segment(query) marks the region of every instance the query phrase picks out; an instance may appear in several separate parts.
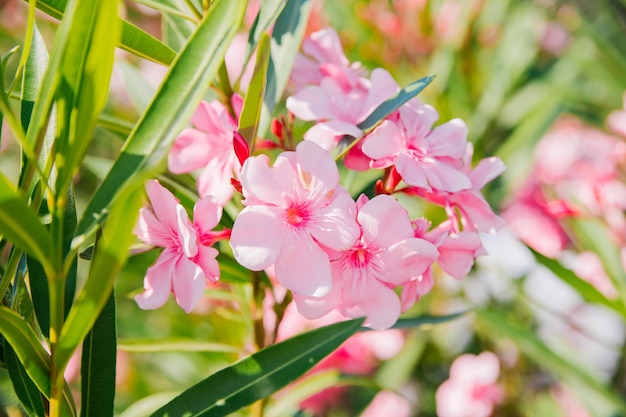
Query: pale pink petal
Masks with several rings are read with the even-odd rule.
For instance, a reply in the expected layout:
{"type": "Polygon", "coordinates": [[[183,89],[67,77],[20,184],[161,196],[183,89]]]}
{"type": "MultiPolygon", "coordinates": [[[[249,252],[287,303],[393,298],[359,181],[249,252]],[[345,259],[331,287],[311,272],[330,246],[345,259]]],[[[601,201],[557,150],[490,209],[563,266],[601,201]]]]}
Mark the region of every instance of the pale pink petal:
{"type": "Polygon", "coordinates": [[[416,98],[411,100],[399,109],[399,121],[404,127],[407,142],[407,146],[411,144],[421,144],[431,131],[433,124],[438,120],[439,116],[435,109],[432,106],[424,104],[416,98]]]}
{"type": "Polygon", "coordinates": [[[332,112],[331,105],[327,92],[321,86],[309,86],[301,90],[294,95],[286,99],[286,108],[299,119],[308,121],[317,120],[332,119],[336,118],[332,112]]]}
{"type": "Polygon", "coordinates": [[[387,248],[400,240],[413,237],[413,229],[411,226],[407,211],[392,197],[388,195],[378,195],[371,200],[362,207],[357,216],[358,222],[361,226],[364,240],[368,243],[380,248],[387,248]]]}
{"type": "Polygon", "coordinates": [[[304,317],[310,320],[317,319],[324,316],[337,307],[340,301],[341,293],[341,287],[335,284],[330,291],[330,292],[323,297],[312,297],[302,296],[296,293],[293,294],[293,298],[296,304],[299,313],[304,317]]]}
{"type": "Polygon", "coordinates": [[[344,165],[348,168],[352,170],[361,171],[365,171],[371,168],[384,168],[391,165],[391,161],[380,160],[378,161],[374,161],[369,157],[365,155],[362,151],[362,144],[360,141],[357,145],[351,148],[344,157],[344,165]]]}
{"type": "Polygon", "coordinates": [[[172,242],[171,230],[160,222],[149,208],[145,207],[140,209],[138,220],[133,230],[133,233],[146,244],[163,247],[168,247],[172,242]]]}
{"type": "Polygon", "coordinates": [[[275,208],[263,206],[245,207],[236,219],[232,229],[230,243],[236,260],[245,267],[255,271],[259,271],[269,267],[275,263],[279,256],[284,238],[288,231],[281,219],[281,210],[275,208]]]}
{"type": "Polygon", "coordinates": [[[178,135],[168,156],[168,167],[169,171],[175,174],[187,173],[204,167],[211,158],[213,147],[206,133],[192,128],[186,128],[178,135]]]}
{"type": "Polygon", "coordinates": [[[306,85],[313,84],[319,84],[322,77],[322,75],[319,69],[319,65],[313,60],[301,54],[298,54],[295,59],[290,78],[296,85],[296,91],[306,85]]]}
{"type": "Polygon", "coordinates": [[[177,303],[186,313],[190,313],[201,298],[206,288],[206,279],[202,270],[199,266],[186,257],[180,257],[175,265],[173,280],[172,290],[177,303]]]}
{"type": "Polygon", "coordinates": [[[437,127],[432,131],[428,137],[429,147],[429,153],[434,156],[439,157],[449,157],[455,159],[461,159],[465,155],[468,129],[466,124],[460,119],[454,119],[437,127]]]}
{"type": "Polygon", "coordinates": [[[296,152],[283,152],[277,159],[272,167],[269,166],[269,158],[263,154],[255,157],[251,157],[246,160],[242,169],[241,176],[241,182],[243,189],[243,193],[246,198],[251,198],[278,206],[282,206],[285,204],[284,197],[285,193],[294,190],[295,185],[299,183],[298,177],[289,157],[291,153],[294,157],[296,152]]]}
{"type": "Polygon", "coordinates": [[[182,205],[178,204],[176,207],[177,215],[177,233],[179,244],[187,258],[191,258],[195,256],[198,250],[197,239],[197,234],[190,221],[187,213],[182,205]]]}
{"type": "Polygon", "coordinates": [[[219,253],[217,249],[211,247],[200,245],[196,256],[193,260],[202,270],[204,274],[207,279],[213,282],[217,282],[220,276],[220,272],[219,265],[216,258],[219,253]]]}
{"type": "Polygon", "coordinates": [[[504,220],[495,214],[488,203],[480,192],[466,190],[450,196],[450,201],[457,205],[473,230],[476,230],[487,233],[494,233],[504,226],[504,220]]]}
{"type": "Polygon", "coordinates": [[[506,167],[499,157],[490,157],[481,160],[476,167],[474,167],[469,176],[474,190],[480,190],[488,183],[503,173],[506,167]]]}
{"type": "Polygon", "coordinates": [[[401,295],[402,311],[406,311],[424,295],[428,293],[432,290],[434,283],[431,269],[428,269],[426,272],[415,279],[409,281],[403,286],[401,295]]]}
{"type": "Polygon", "coordinates": [[[161,307],[168,299],[172,286],[172,281],[175,264],[179,256],[174,249],[166,248],[158,257],[154,265],[148,268],[144,281],[144,292],[136,296],[135,300],[141,309],[155,309],[161,307]]]}
{"type": "Polygon", "coordinates": [[[393,290],[374,279],[369,279],[358,293],[347,296],[346,291],[344,291],[344,297],[339,311],[347,317],[356,318],[365,316],[366,318],[364,325],[375,330],[381,330],[393,326],[399,317],[401,310],[400,300],[393,290]]]}
{"type": "Polygon", "coordinates": [[[318,145],[310,141],[303,141],[297,146],[296,153],[300,181],[305,189],[309,191],[311,199],[320,198],[324,198],[324,195],[337,186],[340,178],[337,166],[334,160],[327,151],[323,149],[318,145]]]}
{"type": "Polygon", "coordinates": [[[165,188],[156,180],[151,180],[146,183],[145,187],[153,210],[157,218],[163,225],[171,230],[173,235],[178,227],[178,222],[177,207],[179,203],[170,191],[165,188]]]}
{"type": "MultiPolygon", "coordinates": [[[[465,173],[439,160],[431,158],[425,158],[415,162],[421,165],[419,169],[425,176],[430,187],[437,190],[451,192],[456,192],[471,188],[471,182],[465,173]]],[[[408,184],[417,186],[417,184],[413,184],[403,176],[403,178],[408,184]]],[[[415,163],[407,167],[415,169],[415,163]]]]}
{"type": "Polygon", "coordinates": [[[295,293],[305,296],[322,297],[330,291],[332,285],[330,263],[328,256],[314,241],[311,237],[304,233],[286,233],[282,246],[281,252],[275,264],[276,277],[280,283],[295,293]]]}
{"type": "Polygon", "coordinates": [[[393,285],[401,285],[406,283],[411,278],[423,274],[432,264],[437,258],[439,253],[436,247],[431,243],[423,239],[413,238],[398,241],[398,242],[388,247],[388,250],[379,253],[377,257],[384,266],[389,269],[389,273],[376,278],[393,285]]]}
{"type": "Polygon", "coordinates": [[[339,137],[335,133],[334,129],[329,127],[326,122],[322,122],[314,125],[304,134],[303,138],[308,141],[311,141],[315,143],[325,150],[330,151],[334,149],[337,144],[339,137]]]}
{"type": "Polygon", "coordinates": [[[327,28],[313,33],[303,42],[302,49],[304,53],[313,57],[320,63],[328,62],[348,66],[349,62],[345,56],[338,36],[334,29],[330,28],[327,28]]]}
{"type": "Polygon", "coordinates": [[[220,118],[220,115],[227,111],[224,105],[216,99],[211,102],[202,101],[194,113],[191,119],[191,123],[198,129],[211,134],[218,134],[224,131],[225,129],[220,118]]]}
{"type": "Polygon", "coordinates": [[[197,184],[198,192],[201,197],[211,196],[215,197],[219,205],[224,205],[233,197],[234,189],[230,181],[234,176],[232,165],[227,164],[231,161],[224,160],[225,155],[213,159],[207,163],[197,180],[197,184]]]}
{"type": "Polygon", "coordinates": [[[370,79],[371,85],[366,98],[363,111],[363,117],[361,121],[365,120],[366,117],[381,104],[399,91],[399,86],[387,70],[380,68],[376,68],[371,72],[370,79]]]}
{"type": "Polygon", "coordinates": [[[442,269],[451,276],[457,279],[460,279],[467,275],[473,266],[476,254],[483,246],[478,233],[468,232],[461,232],[457,234],[450,234],[446,239],[439,247],[440,256],[437,262],[442,269]]]}
{"type": "Polygon", "coordinates": [[[511,228],[519,239],[537,251],[548,257],[555,258],[559,256],[567,244],[568,238],[559,223],[552,217],[538,209],[524,204],[518,203],[509,207],[503,214],[505,217],[507,225],[511,228]]]}
{"type": "Polygon", "coordinates": [[[402,178],[407,184],[430,191],[431,189],[429,185],[425,174],[423,165],[418,161],[414,159],[406,153],[399,153],[395,161],[395,165],[396,169],[402,178]]]}
{"type": "Polygon", "coordinates": [[[194,217],[194,226],[200,235],[202,235],[210,231],[218,225],[222,215],[222,208],[215,197],[209,196],[202,198],[196,202],[193,213],[194,217]]]}
{"type": "Polygon", "coordinates": [[[411,416],[411,407],[409,401],[403,397],[390,391],[381,391],[376,395],[372,401],[360,415],[362,417],[379,417],[383,416],[406,417],[411,416]]]}
{"type": "Polygon", "coordinates": [[[360,232],[358,224],[356,222],[356,207],[354,202],[347,192],[341,192],[336,189],[338,196],[332,200],[331,204],[317,211],[311,225],[307,227],[307,231],[318,241],[327,247],[337,250],[345,250],[350,248],[359,236],[360,232]]]}
{"type": "Polygon", "coordinates": [[[371,132],[363,141],[362,149],[364,154],[373,159],[380,159],[394,157],[399,153],[402,146],[402,134],[396,123],[387,120],[384,121],[371,132]]]}

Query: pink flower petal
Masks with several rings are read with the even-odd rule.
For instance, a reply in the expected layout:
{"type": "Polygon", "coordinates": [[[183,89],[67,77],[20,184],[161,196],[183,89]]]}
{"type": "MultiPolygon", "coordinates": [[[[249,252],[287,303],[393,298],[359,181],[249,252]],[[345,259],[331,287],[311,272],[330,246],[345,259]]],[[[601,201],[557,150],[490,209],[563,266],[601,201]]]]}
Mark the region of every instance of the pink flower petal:
{"type": "Polygon", "coordinates": [[[197,239],[197,234],[190,221],[187,213],[182,205],[178,204],[176,207],[178,221],[177,234],[180,245],[186,257],[191,258],[195,256],[198,250],[197,239]]]}
{"type": "Polygon", "coordinates": [[[157,218],[164,226],[168,228],[174,233],[178,228],[178,220],[177,207],[179,203],[170,191],[165,188],[156,180],[151,180],[146,183],[145,187],[153,210],[157,218]]]}
{"type": "Polygon", "coordinates": [[[428,137],[429,147],[429,153],[437,157],[449,157],[455,159],[462,159],[466,151],[467,135],[468,129],[466,124],[460,119],[454,119],[435,128],[428,137]]]}
{"type": "Polygon", "coordinates": [[[344,65],[345,66],[349,65],[349,60],[345,57],[341,43],[337,34],[333,28],[327,28],[313,33],[303,42],[302,49],[304,53],[311,56],[321,63],[327,62],[344,65]]]}
{"type": "Polygon", "coordinates": [[[356,222],[356,208],[355,203],[350,196],[344,189],[343,192],[335,192],[339,195],[332,200],[331,204],[317,211],[311,226],[307,227],[307,231],[319,242],[328,247],[337,250],[345,250],[350,248],[359,236],[360,232],[358,224],[356,222]]]}
{"type": "Polygon", "coordinates": [[[366,117],[381,104],[399,91],[399,86],[387,70],[380,68],[376,68],[371,73],[370,78],[371,86],[367,94],[364,106],[364,116],[361,121],[365,120],[366,117]]]}
{"type": "Polygon", "coordinates": [[[202,235],[210,231],[218,225],[222,215],[222,208],[215,197],[209,196],[202,198],[196,202],[193,213],[194,217],[194,226],[200,235],[202,235]]]}
{"type": "Polygon", "coordinates": [[[148,268],[144,281],[144,292],[136,296],[135,300],[141,309],[147,310],[159,308],[167,301],[172,287],[172,281],[174,270],[174,265],[180,256],[173,250],[167,247],[159,256],[155,264],[148,268]]]}
{"type": "Polygon", "coordinates": [[[230,242],[236,260],[245,267],[254,271],[259,271],[267,268],[275,264],[280,254],[284,239],[288,232],[288,228],[283,223],[281,217],[281,210],[273,207],[261,206],[252,206],[244,208],[237,218],[233,226],[230,242]]]}
{"type": "Polygon", "coordinates": [[[219,281],[220,273],[219,265],[216,258],[219,253],[217,249],[208,246],[200,245],[199,248],[198,253],[194,259],[194,261],[202,270],[205,276],[209,281],[215,282],[219,281]]]}
{"type": "Polygon", "coordinates": [[[269,166],[269,158],[265,155],[261,155],[247,159],[242,169],[241,176],[241,182],[243,189],[243,193],[246,199],[250,198],[279,206],[285,206],[284,196],[285,190],[293,190],[295,185],[300,183],[289,156],[295,156],[295,152],[285,152],[277,157],[276,161],[272,167],[269,166]]]}
{"type": "Polygon", "coordinates": [[[296,155],[300,180],[304,187],[310,194],[310,199],[326,198],[325,195],[337,186],[340,178],[337,166],[335,162],[328,152],[313,142],[309,141],[303,141],[297,146],[296,155]]]}
{"type": "Polygon", "coordinates": [[[328,95],[325,90],[318,86],[309,86],[301,90],[293,96],[287,98],[286,103],[286,108],[299,119],[310,121],[314,120],[335,119],[331,106],[328,95]]]}
{"type": "Polygon", "coordinates": [[[393,197],[386,195],[378,195],[371,200],[362,207],[357,216],[358,222],[361,226],[364,240],[368,243],[380,248],[387,248],[400,240],[413,237],[413,230],[406,209],[399,204],[393,197]]]}
{"type": "Polygon", "coordinates": [[[341,313],[348,317],[354,318],[366,316],[364,325],[375,330],[381,330],[391,327],[397,320],[401,311],[401,305],[398,297],[393,290],[387,287],[374,279],[369,279],[358,294],[358,298],[353,298],[353,296],[347,296],[345,290],[342,303],[340,309],[341,313]]]}
{"type": "Polygon", "coordinates": [[[146,244],[163,247],[168,247],[171,243],[171,232],[169,228],[165,226],[156,218],[151,209],[145,207],[140,209],[138,220],[133,230],[133,233],[146,244]]]}
{"type": "Polygon", "coordinates": [[[322,297],[328,293],[332,286],[330,263],[328,256],[307,234],[287,233],[284,239],[281,252],[275,264],[276,277],[280,283],[295,293],[305,296],[322,297]]]}
{"type": "Polygon", "coordinates": [[[363,141],[362,149],[364,154],[374,159],[380,159],[394,157],[399,153],[402,145],[402,135],[399,128],[396,123],[387,120],[384,121],[371,132],[363,141]]]}
{"type": "Polygon", "coordinates": [[[172,173],[177,174],[187,173],[204,167],[211,158],[213,147],[211,142],[207,137],[207,133],[191,128],[186,128],[178,135],[168,156],[168,168],[172,173]]]}
{"type": "Polygon", "coordinates": [[[200,196],[205,197],[210,195],[216,198],[219,205],[224,205],[233,197],[234,189],[230,181],[235,175],[229,160],[225,160],[222,158],[213,158],[206,164],[197,181],[198,192],[200,196]]]}
{"type": "Polygon", "coordinates": [[[480,190],[489,182],[497,177],[505,171],[506,167],[502,161],[497,156],[483,159],[474,167],[469,176],[474,190],[480,190]]]}
{"type": "Polygon", "coordinates": [[[390,275],[378,277],[378,279],[393,285],[401,285],[406,283],[410,278],[418,276],[424,273],[438,257],[439,253],[436,247],[431,243],[423,239],[413,238],[409,238],[398,242],[392,245],[386,251],[379,253],[379,259],[390,271],[390,275]]]}
{"type": "Polygon", "coordinates": [[[296,293],[293,294],[293,298],[296,304],[298,312],[304,317],[310,320],[314,320],[326,315],[335,308],[336,308],[340,301],[341,292],[339,287],[334,285],[328,294],[323,297],[310,297],[302,296],[296,293]]]}
{"type": "Polygon", "coordinates": [[[202,270],[197,264],[185,257],[180,257],[175,264],[172,289],[175,298],[180,307],[189,314],[204,294],[206,287],[206,279],[202,270]]]}
{"type": "Polygon", "coordinates": [[[482,249],[482,243],[478,234],[473,232],[461,232],[457,234],[450,234],[446,239],[439,247],[440,256],[437,262],[442,269],[451,276],[457,279],[461,279],[468,274],[472,267],[477,253],[482,249]]]}

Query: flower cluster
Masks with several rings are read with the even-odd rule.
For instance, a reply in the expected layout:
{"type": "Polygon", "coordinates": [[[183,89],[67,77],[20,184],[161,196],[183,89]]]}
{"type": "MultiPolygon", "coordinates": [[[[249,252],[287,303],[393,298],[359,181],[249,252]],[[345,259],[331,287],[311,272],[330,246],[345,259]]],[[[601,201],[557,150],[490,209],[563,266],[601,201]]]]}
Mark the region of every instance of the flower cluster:
{"type": "MultiPolygon", "coordinates": [[[[496,231],[502,224],[481,194],[481,188],[505,169],[499,158],[487,158],[472,168],[472,147],[467,141],[467,126],[458,118],[435,127],[438,115],[435,109],[414,98],[400,107],[367,133],[359,126],[378,106],[400,89],[388,71],[378,68],[369,74],[357,63],[350,63],[344,54],[337,34],[330,28],[311,34],[303,45],[303,54],[298,56],[291,77],[295,93],[287,99],[286,106],[293,117],[314,123],[293,150],[280,136],[286,133],[293,137],[292,125],[274,120],[273,130],[281,142],[272,146],[258,146],[254,156],[242,151],[235,125],[242,101],[236,94],[228,107],[218,102],[203,102],[192,118],[193,128],[185,129],[177,139],[169,158],[169,169],[176,174],[203,169],[197,178],[199,195],[214,195],[221,206],[232,200],[233,184],[243,197],[229,237],[233,256],[245,268],[256,272],[272,268],[278,283],[291,291],[299,312],[311,320],[337,310],[346,317],[366,317],[366,325],[379,330],[393,326],[398,316],[433,287],[432,264],[437,261],[445,272],[460,280],[469,271],[475,258],[483,253],[479,233],[496,231]],[[340,172],[334,157],[347,142],[351,145],[344,158],[344,166],[354,170],[384,169],[372,198],[362,195],[355,199],[341,184],[340,172]],[[432,228],[429,219],[413,219],[393,195],[398,192],[444,207],[448,219],[432,228]],[[274,147],[284,149],[272,162],[269,155],[257,151],[274,147]]],[[[186,253],[184,244],[175,243],[175,252],[186,259],[194,259],[195,253],[186,253]]],[[[180,292],[174,285],[172,289],[177,298],[180,292]]]]}

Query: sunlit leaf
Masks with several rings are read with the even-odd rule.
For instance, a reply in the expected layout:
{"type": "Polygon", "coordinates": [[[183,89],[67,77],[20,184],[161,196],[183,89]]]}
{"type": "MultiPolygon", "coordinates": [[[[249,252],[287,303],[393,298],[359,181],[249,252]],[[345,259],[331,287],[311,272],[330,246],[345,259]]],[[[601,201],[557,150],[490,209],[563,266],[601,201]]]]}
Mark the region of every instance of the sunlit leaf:
{"type": "Polygon", "coordinates": [[[218,372],[189,389],[157,411],[152,416],[167,416],[210,417],[225,416],[260,399],[265,398],[296,379],[337,348],[361,327],[363,320],[359,319],[338,323],[317,329],[268,347],[218,372]]]}
{"type": "Polygon", "coordinates": [[[175,338],[167,339],[121,339],[118,346],[120,350],[128,352],[214,352],[237,353],[242,349],[239,347],[215,342],[194,340],[192,339],[188,340],[175,338]]]}
{"type": "MultiPolygon", "coordinates": [[[[217,72],[227,48],[235,33],[243,16],[245,2],[219,0],[200,24],[172,65],[156,96],[129,136],[119,157],[105,179],[92,197],[78,226],[77,231],[78,236],[90,231],[105,218],[107,207],[124,186],[144,179],[158,170],[158,166],[164,158],[175,138],[185,125],[195,110],[201,99],[206,88],[217,72]]],[[[80,244],[83,238],[78,238],[74,244],[80,244]]]]}

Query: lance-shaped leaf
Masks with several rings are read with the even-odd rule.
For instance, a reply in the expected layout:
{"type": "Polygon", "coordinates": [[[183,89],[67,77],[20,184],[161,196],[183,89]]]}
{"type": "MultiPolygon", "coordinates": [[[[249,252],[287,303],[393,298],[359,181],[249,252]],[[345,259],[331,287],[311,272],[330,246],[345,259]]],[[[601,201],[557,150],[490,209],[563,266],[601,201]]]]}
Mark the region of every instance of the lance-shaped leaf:
{"type": "Polygon", "coordinates": [[[267,0],[262,2],[257,15],[250,30],[244,60],[244,68],[252,53],[261,39],[262,34],[267,32],[274,23],[284,8],[287,3],[287,0],[267,0]]]}
{"type": "Polygon", "coordinates": [[[56,146],[58,176],[55,189],[60,193],[64,193],[83,157],[91,140],[97,118],[107,101],[109,82],[113,67],[115,47],[119,38],[119,21],[117,13],[117,1],[93,0],[88,2],[79,2],[71,18],[70,29],[71,35],[63,51],[56,50],[55,53],[62,52],[63,56],[59,69],[60,73],[59,88],[57,94],[58,124],[56,146]]]}
{"type": "Polygon", "coordinates": [[[50,393],[49,367],[50,357],[43,347],[40,343],[36,335],[23,318],[13,311],[3,306],[0,306],[0,332],[4,338],[11,346],[17,357],[24,367],[28,375],[42,393],[48,397],[50,393]]]}
{"type": "Polygon", "coordinates": [[[402,89],[396,94],[381,104],[362,122],[357,126],[364,131],[368,131],[374,127],[381,121],[407,102],[419,94],[424,88],[430,84],[435,77],[433,76],[426,76],[408,85],[402,89]]]}
{"type": "Polygon", "coordinates": [[[311,9],[311,0],[289,0],[278,17],[272,32],[271,45],[271,55],[267,73],[266,89],[264,97],[264,105],[258,130],[261,136],[265,135],[269,125],[274,108],[281,98],[287,83],[306,28],[311,9]]]}
{"type": "Polygon", "coordinates": [[[212,417],[225,416],[260,399],[265,398],[299,377],[337,348],[360,328],[363,318],[338,323],[311,331],[268,347],[218,372],[187,390],[151,415],[155,417],[177,416],[200,417],[212,417]]]}
{"type": "Polygon", "coordinates": [[[4,175],[0,174],[0,234],[3,238],[8,240],[14,245],[39,261],[47,272],[51,273],[54,269],[49,259],[50,251],[50,240],[48,234],[40,222],[37,216],[31,209],[22,199],[13,186],[4,175]]]}
{"type": "Polygon", "coordinates": [[[435,315],[428,315],[428,314],[415,317],[407,318],[402,318],[397,321],[392,327],[394,329],[401,329],[416,328],[431,327],[434,325],[445,323],[450,321],[455,320],[469,313],[466,311],[462,312],[456,313],[448,315],[439,316],[435,315]]]}
{"type": "MultiPolygon", "coordinates": [[[[90,201],[77,228],[77,237],[92,230],[94,226],[101,222],[106,214],[106,209],[125,184],[132,183],[139,174],[154,173],[170,148],[176,136],[183,128],[197,107],[209,83],[214,77],[222,61],[227,48],[235,33],[244,14],[245,0],[218,0],[200,24],[172,65],[154,99],[131,133],[124,146],[121,154],[90,201]]],[[[83,239],[78,237],[74,244],[79,244],[83,239]]]]}
{"type": "Polygon", "coordinates": [[[263,98],[266,88],[266,76],[270,54],[270,44],[269,35],[263,34],[259,43],[254,71],[245,97],[238,128],[239,132],[245,139],[251,152],[253,150],[260,118],[263,102],[263,98]]]}
{"type": "MultiPolygon", "coordinates": [[[[122,22],[122,32],[120,44],[119,46],[123,49],[140,57],[148,59],[167,66],[172,62],[175,56],[175,52],[166,45],[151,35],[130,23],[120,19],[122,22]]],[[[42,11],[50,16],[60,20],[63,16],[67,4],[67,0],[38,0],[36,6],[42,11]]]]}
{"type": "Polygon", "coordinates": [[[90,332],[83,343],[81,363],[81,408],[80,417],[114,416],[114,406],[116,375],[117,334],[116,325],[115,299],[112,293],[90,332]]]}

